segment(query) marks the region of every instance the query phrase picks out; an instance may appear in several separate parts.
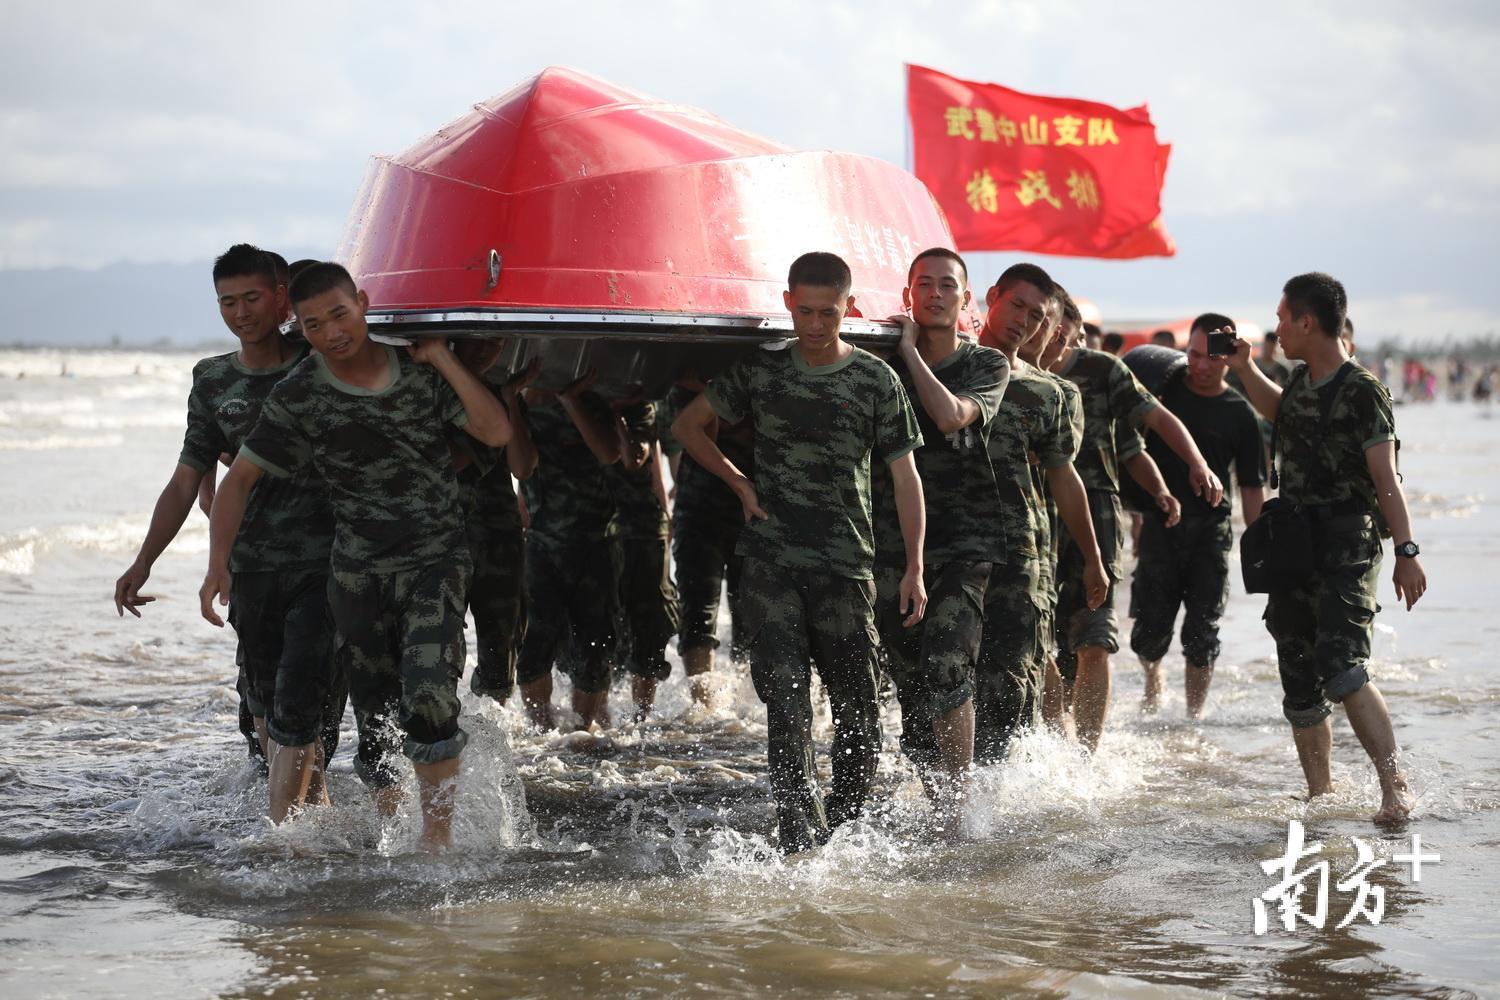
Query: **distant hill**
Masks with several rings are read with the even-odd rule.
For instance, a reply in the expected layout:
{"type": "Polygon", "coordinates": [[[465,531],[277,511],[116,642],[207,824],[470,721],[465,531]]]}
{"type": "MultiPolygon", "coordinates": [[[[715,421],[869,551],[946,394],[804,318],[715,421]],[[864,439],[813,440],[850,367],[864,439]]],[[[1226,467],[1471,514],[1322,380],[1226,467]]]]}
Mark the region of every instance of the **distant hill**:
{"type": "MultiPolygon", "coordinates": [[[[186,346],[214,342],[229,336],[218,316],[210,277],[212,260],[188,263],[116,263],[94,270],[63,268],[28,270],[0,270],[0,346],[28,345],[82,347],[107,346],[186,346]]],[[[292,257],[313,255],[299,250],[292,257]]]]}

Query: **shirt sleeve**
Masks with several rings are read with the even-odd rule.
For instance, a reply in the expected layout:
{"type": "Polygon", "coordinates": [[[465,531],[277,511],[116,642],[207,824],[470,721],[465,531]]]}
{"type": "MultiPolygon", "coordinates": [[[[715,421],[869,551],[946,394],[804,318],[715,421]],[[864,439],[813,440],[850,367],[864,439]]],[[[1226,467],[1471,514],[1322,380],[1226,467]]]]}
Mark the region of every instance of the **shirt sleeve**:
{"type": "Polygon", "coordinates": [[[737,362],[724,372],[714,378],[706,392],[706,396],[713,411],[721,419],[734,425],[750,415],[755,364],[758,359],[752,355],[737,362]]]}
{"type": "Polygon", "coordinates": [[[220,455],[228,450],[228,442],[214,417],[212,409],[196,377],[188,399],[187,425],[182,450],[177,461],[205,475],[217,462],[220,455]]]}
{"type": "Polygon", "coordinates": [[[1072,457],[1069,461],[1076,461],[1081,450],[1084,437],[1085,421],[1080,392],[1069,382],[1069,387],[1064,389],[1060,403],[1062,419],[1070,443],[1068,447],[1072,457]]]}
{"type": "Polygon", "coordinates": [[[1010,377],[1010,366],[1003,352],[985,350],[977,354],[978,362],[972,366],[964,383],[953,395],[973,401],[979,409],[978,424],[987,425],[997,413],[1010,377]]]}
{"type": "Polygon", "coordinates": [[[1058,468],[1073,462],[1078,452],[1079,442],[1075,436],[1072,422],[1066,410],[1066,395],[1059,390],[1045,421],[1039,421],[1033,426],[1032,437],[1028,444],[1029,449],[1036,454],[1037,460],[1044,469],[1058,468]]]}
{"type": "Polygon", "coordinates": [[[1393,415],[1389,392],[1370,377],[1359,380],[1352,388],[1350,405],[1357,425],[1362,434],[1361,452],[1376,445],[1396,439],[1393,415]]]}
{"type": "Polygon", "coordinates": [[[881,361],[882,387],[878,394],[875,418],[875,454],[888,466],[919,447],[923,442],[914,410],[906,393],[894,371],[881,361]]]}
{"type": "Polygon", "coordinates": [[[1125,422],[1116,422],[1115,427],[1115,437],[1114,446],[1117,458],[1122,463],[1145,450],[1145,441],[1139,430],[1134,426],[1125,422]]]}
{"type": "Polygon", "coordinates": [[[260,417],[241,447],[239,454],[268,474],[280,478],[290,478],[311,459],[309,442],[295,418],[285,406],[278,391],[274,389],[262,408],[260,417]]]}
{"type": "Polygon", "coordinates": [[[1138,426],[1149,412],[1158,405],[1158,401],[1135,377],[1124,363],[1116,358],[1110,357],[1107,387],[1109,406],[1117,420],[1126,421],[1138,426]]]}

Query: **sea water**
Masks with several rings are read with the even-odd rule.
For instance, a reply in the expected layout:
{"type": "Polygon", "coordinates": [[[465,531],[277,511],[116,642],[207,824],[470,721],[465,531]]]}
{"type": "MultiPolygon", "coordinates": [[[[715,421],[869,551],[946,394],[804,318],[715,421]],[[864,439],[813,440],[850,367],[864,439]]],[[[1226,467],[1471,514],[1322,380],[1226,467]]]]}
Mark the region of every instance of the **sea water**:
{"type": "MultiPolygon", "coordinates": [[[[870,811],[813,856],[779,859],[766,774],[764,712],[742,667],[719,664],[713,710],[692,705],[677,659],[649,723],[593,733],[535,733],[513,705],[465,695],[463,724],[473,737],[463,759],[454,850],[438,858],[415,853],[415,810],[382,824],[351,768],[352,719],[330,771],[333,804],[276,829],[265,820],[265,790],[237,734],[232,635],[202,622],[195,595],[206,565],[207,521],[197,510],[152,573],[142,619],[115,616],[112,583],[131,561],[179,451],[193,355],[167,353],[0,351],[0,993],[7,997],[257,996],[686,996],[803,993],[822,996],[1484,995],[1498,988],[1500,952],[1491,894],[1500,889],[1500,674],[1493,663],[1500,635],[1493,568],[1500,553],[1500,423],[1478,408],[1452,404],[1398,408],[1402,468],[1431,589],[1413,614],[1398,607],[1384,566],[1372,672],[1390,703],[1418,804],[1404,829],[1373,827],[1379,789],[1341,712],[1335,712],[1335,794],[1306,804],[1259,599],[1234,585],[1206,719],[1184,718],[1180,653],[1168,655],[1169,694],[1160,714],[1142,714],[1140,669],[1127,649],[1115,658],[1114,708],[1095,758],[1048,734],[1027,735],[1004,763],[978,772],[964,840],[938,836],[914,773],[895,750],[900,716],[892,701],[884,715],[885,748],[870,811]],[[1292,820],[1322,845],[1336,880],[1357,863],[1356,837],[1383,863],[1367,880],[1383,891],[1383,917],[1335,928],[1355,896],[1331,890],[1326,926],[1253,933],[1253,901],[1276,881],[1260,865],[1283,854],[1292,820]],[[1397,861],[1416,836],[1442,860],[1413,875],[1397,861]]],[[[629,716],[628,680],[611,694],[615,719],[629,716]]],[[[815,726],[825,762],[830,723],[822,707],[815,726]]]]}

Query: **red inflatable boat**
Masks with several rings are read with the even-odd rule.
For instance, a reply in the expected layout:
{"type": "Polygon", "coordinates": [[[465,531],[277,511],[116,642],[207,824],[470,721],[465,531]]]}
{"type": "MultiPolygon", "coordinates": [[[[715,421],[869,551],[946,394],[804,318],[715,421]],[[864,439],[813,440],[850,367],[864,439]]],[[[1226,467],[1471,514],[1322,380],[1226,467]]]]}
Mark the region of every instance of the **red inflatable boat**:
{"type": "MultiPolygon", "coordinates": [[[[513,338],[502,364],[514,370],[540,355],[546,381],[559,384],[593,367],[611,393],[660,392],[687,367],[706,375],[723,360],[725,347],[786,337],[791,325],[781,299],[788,264],[809,249],[835,251],[852,266],[857,313],[879,319],[899,311],[908,262],[927,246],[953,246],[946,222],[924,185],[901,167],[870,157],[836,152],[799,152],[733,127],[701,109],[662,103],[573,70],[552,68],[440,129],[401,154],[374,158],[350,217],[337,258],[347,264],[371,300],[372,330],[397,337],[425,334],[513,338]]],[[[857,340],[878,342],[892,337],[890,326],[851,319],[845,332],[857,340]]]]}

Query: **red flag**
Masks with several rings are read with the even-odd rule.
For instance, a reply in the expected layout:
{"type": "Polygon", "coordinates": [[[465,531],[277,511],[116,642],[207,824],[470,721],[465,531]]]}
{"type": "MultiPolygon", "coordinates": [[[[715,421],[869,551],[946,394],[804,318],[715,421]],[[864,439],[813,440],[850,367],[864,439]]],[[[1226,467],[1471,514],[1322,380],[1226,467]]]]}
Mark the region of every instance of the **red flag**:
{"type": "Polygon", "coordinates": [[[914,172],[926,184],[945,213],[959,250],[1019,250],[1064,255],[1115,258],[1175,255],[1175,245],[1162,224],[1160,196],[1171,146],[1159,144],[1146,106],[1125,110],[1094,102],[1029,95],[997,85],[963,81],[931,69],[908,64],[907,102],[913,138],[914,172]]]}

